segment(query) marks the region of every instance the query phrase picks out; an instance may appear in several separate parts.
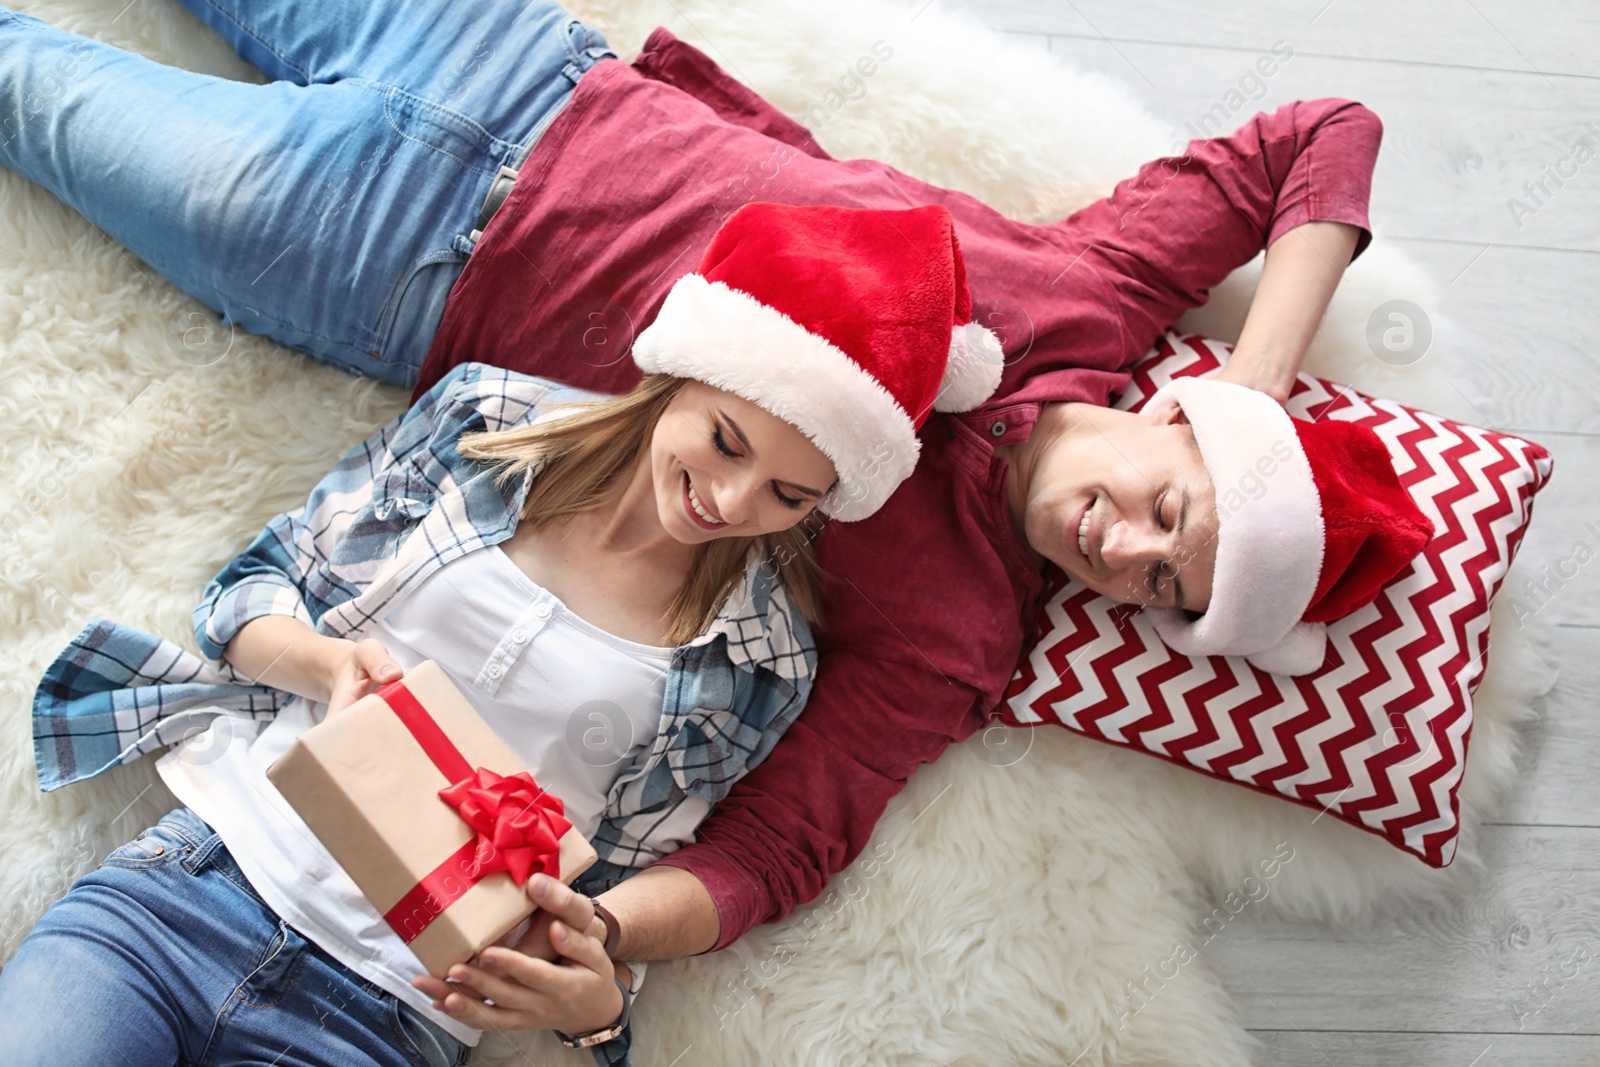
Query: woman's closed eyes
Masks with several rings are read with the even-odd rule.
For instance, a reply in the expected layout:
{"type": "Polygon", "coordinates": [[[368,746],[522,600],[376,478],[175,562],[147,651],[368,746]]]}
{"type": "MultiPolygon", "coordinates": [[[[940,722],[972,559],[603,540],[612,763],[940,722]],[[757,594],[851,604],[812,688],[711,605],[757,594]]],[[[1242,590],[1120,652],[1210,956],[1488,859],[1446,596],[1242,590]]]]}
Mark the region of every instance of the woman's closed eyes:
{"type": "MultiPolygon", "coordinates": [[[[736,452],[729,446],[722,423],[719,419],[715,423],[715,427],[712,437],[714,443],[719,452],[731,459],[738,459],[743,458],[743,453],[736,452]]],[[[785,507],[796,510],[804,506],[804,501],[798,498],[791,497],[783,493],[776,482],[772,482],[771,487],[773,494],[785,507]]]]}

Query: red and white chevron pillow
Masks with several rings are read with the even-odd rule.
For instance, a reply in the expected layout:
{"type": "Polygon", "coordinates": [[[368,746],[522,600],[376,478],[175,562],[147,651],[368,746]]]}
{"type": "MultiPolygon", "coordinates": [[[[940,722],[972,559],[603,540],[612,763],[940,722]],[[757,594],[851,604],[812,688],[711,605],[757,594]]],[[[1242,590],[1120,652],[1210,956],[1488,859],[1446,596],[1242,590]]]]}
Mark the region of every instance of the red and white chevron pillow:
{"type": "MultiPolygon", "coordinates": [[[[1488,652],[1489,605],[1514,556],[1531,514],[1532,499],[1551,474],[1551,460],[1544,448],[1520,438],[1460,424],[1302,374],[1287,407],[1295,417],[1359,421],[1374,429],[1390,448],[1402,483],[1435,525],[1436,535],[1418,558],[1387,585],[1375,603],[1328,626],[1328,660],[1316,673],[1292,678],[1267,674],[1233,657],[1191,658],[1168,650],[1142,615],[1059,576],[1036,626],[1036,639],[1010,684],[998,718],[1014,726],[1056,723],[1095,738],[1138,749],[1329,813],[1379,835],[1439,868],[1455,856],[1460,785],[1472,720],[1472,698],[1488,652]]],[[[1169,333],[1134,370],[1132,385],[1116,406],[1133,410],[1173,377],[1207,374],[1220,367],[1229,349],[1219,342],[1169,333]]]]}

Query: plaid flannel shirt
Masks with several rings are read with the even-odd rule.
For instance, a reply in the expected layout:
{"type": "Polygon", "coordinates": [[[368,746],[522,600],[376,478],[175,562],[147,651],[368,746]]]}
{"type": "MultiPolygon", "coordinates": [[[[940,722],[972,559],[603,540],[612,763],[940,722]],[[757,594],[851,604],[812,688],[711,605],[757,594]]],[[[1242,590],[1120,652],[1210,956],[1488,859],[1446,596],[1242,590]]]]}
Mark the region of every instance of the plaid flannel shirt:
{"type": "MultiPolygon", "coordinates": [[[[36,689],[33,708],[33,733],[39,788],[48,791],[104,772],[205,729],[219,714],[268,720],[292,695],[250,682],[221,659],[227,643],[248,621],[266,615],[293,615],[321,633],[341,638],[365,631],[389,602],[453,558],[501,542],[512,534],[537,468],[513,484],[496,486],[497,467],[460,456],[456,445],[463,434],[525,423],[596,395],[484,364],[466,363],[454,368],[412,406],[341,457],[300,508],[273,518],[253,543],[210,582],[192,617],[201,657],[170,641],[101,619],[90,624],[57,656],[36,689]]],[[[656,741],[618,775],[592,843],[600,860],[573,883],[577,890],[596,895],[638,872],[674,846],[656,836],[658,827],[690,796],[716,804],[742,775],[761,763],[803,707],[818,660],[810,629],[754,551],[742,581],[724,602],[711,628],[673,653],[656,741]]],[[[631,1034],[592,1048],[605,1067],[628,1063],[631,1034]]]]}

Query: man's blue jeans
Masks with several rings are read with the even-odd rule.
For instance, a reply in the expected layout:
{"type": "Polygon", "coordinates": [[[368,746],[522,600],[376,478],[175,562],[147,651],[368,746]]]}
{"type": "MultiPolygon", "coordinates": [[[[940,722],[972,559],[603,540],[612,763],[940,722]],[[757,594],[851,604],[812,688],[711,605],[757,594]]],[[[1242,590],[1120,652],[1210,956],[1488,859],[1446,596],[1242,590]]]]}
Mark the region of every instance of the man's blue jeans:
{"type": "Polygon", "coordinates": [[[455,1067],[468,1062],[472,1051],[391,994],[361,978],[297,934],[258,897],[216,833],[188,808],[180,808],[115,852],[50,908],[0,973],[0,1059],[10,1067],[173,1067],[183,1065],[273,1064],[277,1067],[338,1067],[370,1063],[384,1067],[455,1067]]]}
{"type": "Polygon", "coordinates": [[[467,255],[479,208],[499,167],[514,161],[542,124],[564,104],[581,74],[611,52],[603,36],[549,0],[411,0],[402,4],[363,0],[181,0],[272,81],[260,86],[174,69],[0,8],[0,164],[46,187],[160,274],[234,323],[354,372],[399,384],[412,384],[467,255]]]}

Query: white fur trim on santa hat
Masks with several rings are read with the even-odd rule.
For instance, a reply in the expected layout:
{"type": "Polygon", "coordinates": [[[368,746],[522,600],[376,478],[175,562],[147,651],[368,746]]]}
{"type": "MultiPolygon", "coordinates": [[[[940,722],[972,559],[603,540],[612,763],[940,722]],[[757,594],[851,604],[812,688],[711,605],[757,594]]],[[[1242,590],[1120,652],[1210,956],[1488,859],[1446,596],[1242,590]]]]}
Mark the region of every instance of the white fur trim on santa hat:
{"type": "Polygon", "coordinates": [[[999,337],[976,321],[953,327],[950,348],[940,389],[934,402],[934,409],[941,412],[965,412],[976,408],[992,395],[1000,383],[1004,365],[1004,353],[999,337]]]}
{"type": "Polygon", "coordinates": [[[873,514],[915,467],[920,447],[910,416],[883,386],[836,345],[809,331],[779,311],[730,286],[690,272],[674,283],[654,321],[634,339],[633,358],[642,371],[691,378],[739,395],[799,428],[835,465],[839,481],[818,508],[839,521],[855,521],[873,514]]]}
{"type": "Polygon", "coordinates": [[[1215,489],[1218,520],[1215,569],[1209,606],[1196,620],[1177,609],[1148,609],[1158,633],[1170,648],[1187,655],[1242,655],[1265,671],[1299,675],[1319,668],[1326,652],[1324,627],[1300,622],[1314,595],[1325,552],[1323,517],[1311,466],[1288,413],[1267,394],[1231,383],[1189,377],[1171,381],[1148,401],[1144,410],[1151,413],[1166,403],[1177,403],[1189,421],[1215,489]]]}

